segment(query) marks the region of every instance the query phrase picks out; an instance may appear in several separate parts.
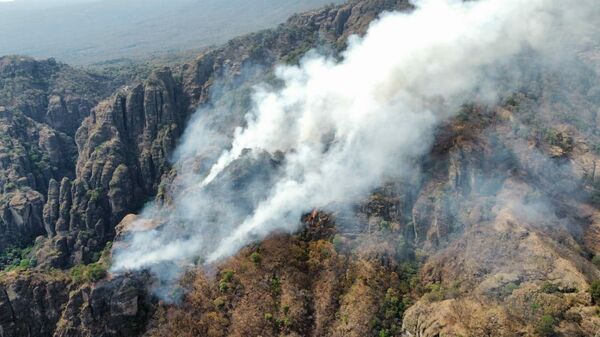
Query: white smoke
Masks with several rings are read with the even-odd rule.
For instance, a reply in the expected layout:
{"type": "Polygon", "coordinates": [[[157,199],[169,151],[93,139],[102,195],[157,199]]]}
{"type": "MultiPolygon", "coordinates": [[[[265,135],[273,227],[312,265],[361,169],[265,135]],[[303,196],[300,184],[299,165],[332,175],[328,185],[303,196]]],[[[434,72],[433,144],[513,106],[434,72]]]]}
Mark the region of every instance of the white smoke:
{"type": "MultiPolygon", "coordinates": [[[[347,204],[359,200],[386,179],[400,176],[410,171],[413,160],[426,153],[430,147],[435,128],[458,111],[462,103],[475,100],[491,102],[499,95],[497,77],[519,77],[510,61],[524,51],[538,53],[541,62],[556,63],[589,33],[595,7],[592,0],[572,2],[553,0],[486,0],[465,2],[458,0],[423,0],[415,3],[416,9],[408,13],[388,13],[372,24],[365,37],[352,37],[341,61],[313,54],[305,58],[299,66],[279,66],[275,73],[284,84],[281,89],[257,88],[254,98],[254,108],[248,113],[246,127],[237,129],[230,148],[221,155],[208,173],[186,173],[181,180],[189,187],[175,196],[173,208],[160,218],[161,226],[155,230],[138,232],[129,238],[126,247],[115,253],[113,270],[145,268],[169,261],[189,261],[197,257],[211,263],[233,254],[245,245],[274,231],[294,232],[298,229],[300,215],[314,208],[327,208],[333,204],[347,204]],[[246,149],[251,149],[254,154],[283,152],[286,156],[271,179],[256,181],[253,177],[245,191],[251,193],[243,207],[229,198],[225,188],[218,188],[221,176],[243,157],[246,149]]],[[[201,146],[209,146],[205,137],[199,142],[187,136],[182,145],[185,153],[202,152],[201,146]]],[[[190,126],[194,130],[205,129],[203,118],[199,118],[190,126]]],[[[145,214],[162,213],[152,209],[145,214]]]]}

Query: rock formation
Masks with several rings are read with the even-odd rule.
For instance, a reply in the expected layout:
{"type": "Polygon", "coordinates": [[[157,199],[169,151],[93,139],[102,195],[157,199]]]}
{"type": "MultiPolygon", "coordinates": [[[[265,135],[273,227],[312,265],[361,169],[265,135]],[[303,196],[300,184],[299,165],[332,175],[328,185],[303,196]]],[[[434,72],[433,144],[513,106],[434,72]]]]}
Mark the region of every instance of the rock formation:
{"type": "MultiPolygon", "coordinates": [[[[172,154],[193,112],[211,106],[209,119],[215,131],[228,135],[245,120],[251,86],[268,78],[277,62],[294,63],[313,46],[328,45],[334,54],[351,34],[362,34],[381,11],[412,8],[406,0],[362,0],[294,16],[277,28],[237,38],[223,46],[206,51],[191,62],[169,68],[161,66],[125,79],[78,70],[52,60],[40,61],[18,56],[0,58],[0,268],[0,276],[0,337],[35,336],[404,336],[536,336],[548,332],[565,336],[593,336],[600,328],[596,301],[588,291],[594,281],[600,279],[600,193],[596,169],[600,139],[595,131],[598,101],[595,78],[581,84],[563,104],[552,103],[554,74],[549,74],[494,107],[466,106],[461,114],[436,130],[435,143],[430,153],[417,163],[420,169],[404,180],[387,182],[355,207],[352,219],[316,210],[303,216],[304,229],[294,234],[275,234],[206,269],[189,267],[174,294],[156,298],[157,281],[149,273],[110,275],[107,243],[127,236],[137,213],[153,197],[168,205],[171,188],[177,188],[177,168],[172,167],[172,154]],[[568,111],[577,111],[581,120],[574,120],[568,111]]],[[[246,157],[223,176],[230,183],[244,178],[246,157]]],[[[220,149],[209,148],[184,165],[202,167],[205,157],[218,156],[220,149]]],[[[279,165],[279,159],[261,153],[257,166],[266,171],[279,165]]],[[[241,189],[237,201],[246,202],[241,189]]]]}

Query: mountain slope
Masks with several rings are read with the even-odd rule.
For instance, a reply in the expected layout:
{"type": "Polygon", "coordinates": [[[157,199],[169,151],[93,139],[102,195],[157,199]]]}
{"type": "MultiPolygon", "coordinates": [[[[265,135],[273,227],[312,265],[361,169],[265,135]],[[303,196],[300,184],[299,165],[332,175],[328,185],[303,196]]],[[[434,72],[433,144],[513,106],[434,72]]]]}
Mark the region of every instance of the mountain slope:
{"type": "MultiPolygon", "coordinates": [[[[222,120],[216,119],[217,128],[230,128],[241,119],[249,91],[243,88],[237,89],[241,95],[231,104],[231,93],[211,89],[218,78],[220,87],[237,87],[242,78],[252,84],[266,77],[264,72],[239,73],[243,64],[252,63],[259,69],[267,69],[280,60],[294,62],[314,43],[329,43],[344,39],[352,32],[364,32],[370,19],[374,18],[381,10],[407,7],[403,1],[386,3],[374,1],[330,8],[293,17],[287,24],[275,30],[261,32],[233,40],[224,47],[206,53],[193,62],[171,71],[167,69],[157,69],[143,82],[124,87],[86,113],[89,114],[75,135],[68,131],[77,146],[78,158],[75,170],[46,179],[48,197],[42,213],[43,196],[37,194],[34,208],[32,202],[26,203],[28,218],[36,226],[35,230],[26,231],[24,246],[32,243],[32,238],[45,232],[45,237],[39,237],[31,254],[25,252],[11,255],[5,265],[37,266],[35,271],[18,267],[2,277],[4,296],[0,304],[11,313],[1,321],[3,334],[10,336],[27,335],[33,330],[35,335],[70,335],[93,334],[106,328],[108,320],[127,325],[130,321],[118,321],[123,313],[110,311],[109,318],[81,319],[77,326],[65,325],[57,320],[62,315],[42,309],[51,306],[63,314],[65,322],[71,322],[81,310],[62,311],[73,306],[90,305],[89,299],[81,302],[79,292],[112,287],[115,281],[79,288],[79,283],[73,277],[74,270],[80,270],[79,263],[89,263],[96,260],[105,243],[113,237],[120,216],[138,209],[143,201],[157,192],[163,195],[159,182],[169,171],[169,154],[189,114],[200,104],[207,104],[210,98],[212,104],[237,112],[222,120]],[[37,293],[38,288],[57,283],[71,290],[69,298],[47,296],[37,293]],[[72,268],[71,274],[55,276],[43,271],[50,267],[72,268]],[[33,319],[41,324],[34,329],[21,324],[33,319]],[[28,308],[15,303],[36,303],[28,308]]],[[[137,291],[143,291],[143,286],[138,284],[138,288],[118,287],[119,291],[126,292],[118,303],[138,300],[137,291]]],[[[32,115],[46,123],[52,122],[44,118],[46,104],[30,110],[32,115]]],[[[147,308],[140,305],[141,312],[134,310],[131,314],[143,322],[147,308]]],[[[120,335],[124,325],[119,325],[109,333],[120,335]]],[[[20,107],[8,102],[8,107],[17,110],[12,115],[21,113],[20,107]]],[[[109,83],[123,83],[118,79],[109,79],[109,83]]],[[[14,145],[8,144],[7,151],[14,152],[14,145]]]]}
{"type": "MultiPolygon", "coordinates": [[[[301,230],[293,234],[277,233],[248,246],[231,258],[206,266],[189,264],[175,288],[172,279],[162,279],[179,266],[164,263],[162,276],[145,272],[110,274],[111,251],[118,251],[132,232],[158,228],[162,225],[134,215],[153,196],[168,208],[177,189],[185,189],[170,158],[190,118],[206,117],[213,131],[222,135],[220,144],[211,144],[180,164],[201,170],[225,148],[235,127],[243,124],[253,84],[272,80],[272,66],[279,62],[295,63],[313,45],[335,55],[351,33],[364,33],[372,20],[382,11],[412,8],[406,1],[365,0],[294,16],[279,28],[244,36],[201,55],[193,62],[172,68],[156,67],[149,76],[122,87],[121,82],[71,70],[66,71],[87,89],[66,98],[67,90],[52,98],[54,84],[41,74],[3,86],[1,98],[30,90],[11,89],[24,82],[36,94],[4,101],[3,115],[7,131],[18,131],[4,147],[9,156],[28,146],[54,149],[35,142],[48,138],[60,142],[58,158],[77,155],[77,159],[45,176],[27,165],[14,167],[12,158],[10,174],[26,177],[22,186],[11,187],[2,194],[16,200],[3,212],[17,219],[27,245],[36,244],[16,260],[22,266],[0,273],[0,336],[423,336],[594,336],[600,328],[597,306],[600,298],[589,290],[600,277],[599,254],[598,178],[596,174],[600,140],[597,130],[598,87],[596,49],[581,57],[581,65],[562,73],[539,71],[521,80],[520,91],[494,105],[466,104],[455,118],[437,128],[433,148],[415,163],[420,169],[407,178],[389,180],[352,208],[352,220],[343,212],[332,214],[317,210],[303,216],[301,230]],[[86,101],[77,131],[49,112],[60,101],[86,101]],[[568,94],[561,90],[569,83],[568,94]]],[[[248,154],[223,173],[221,182],[238,188],[241,203],[247,176],[268,173],[282,161],[276,154],[248,154]]],[[[53,61],[14,62],[14,58],[4,62],[19,73],[31,68],[52,66],[53,61]]],[[[67,103],[60,116],[74,112],[67,103]]]]}

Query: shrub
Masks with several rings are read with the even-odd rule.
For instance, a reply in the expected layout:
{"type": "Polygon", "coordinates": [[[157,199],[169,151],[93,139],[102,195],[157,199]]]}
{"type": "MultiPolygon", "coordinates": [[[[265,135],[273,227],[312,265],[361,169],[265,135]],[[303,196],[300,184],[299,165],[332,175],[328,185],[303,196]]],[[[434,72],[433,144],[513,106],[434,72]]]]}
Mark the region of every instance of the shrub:
{"type": "Polygon", "coordinates": [[[193,264],[197,266],[203,265],[205,261],[203,257],[199,256],[195,256],[193,259],[193,264]]]}
{"type": "Polygon", "coordinates": [[[86,191],[86,194],[89,199],[90,202],[95,203],[99,200],[102,194],[102,189],[98,188],[95,189],[86,191]]]}
{"type": "Polygon", "coordinates": [[[379,332],[379,335],[392,336],[396,336],[400,334],[400,327],[404,311],[410,304],[410,300],[408,296],[393,288],[388,288],[382,301],[377,316],[371,321],[371,328],[379,332]]]}
{"type": "Polygon", "coordinates": [[[379,337],[390,337],[391,335],[388,329],[381,329],[379,332],[379,337]]]}
{"type": "Polygon", "coordinates": [[[86,265],[80,264],[75,266],[71,269],[70,274],[72,279],[75,283],[90,282],[95,282],[105,277],[107,273],[107,266],[103,263],[97,262],[86,265]]]}
{"type": "Polygon", "coordinates": [[[565,133],[554,129],[546,129],[542,131],[542,136],[545,141],[551,145],[556,146],[568,153],[572,151],[574,146],[574,142],[572,137],[565,133]]]}
{"type": "Polygon", "coordinates": [[[596,191],[592,193],[591,198],[591,204],[596,207],[600,207],[600,191],[596,191]]]}
{"type": "Polygon", "coordinates": [[[270,286],[271,290],[275,295],[279,295],[281,291],[281,282],[279,278],[277,277],[273,277],[270,281],[270,286]]]}
{"type": "Polygon", "coordinates": [[[286,328],[291,326],[292,324],[292,320],[288,317],[284,317],[282,318],[277,320],[277,325],[280,327],[286,327],[286,328]]]}
{"type": "Polygon", "coordinates": [[[461,108],[456,118],[457,122],[464,123],[469,121],[474,109],[474,105],[470,104],[464,104],[461,108]]]}
{"type": "Polygon", "coordinates": [[[16,189],[18,187],[12,182],[10,182],[6,184],[4,188],[5,190],[5,192],[9,192],[16,189]]]}
{"type": "Polygon", "coordinates": [[[24,259],[20,261],[19,266],[19,267],[24,268],[26,269],[30,267],[30,259],[24,259]]]}
{"type": "Polygon", "coordinates": [[[591,150],[596,154],[600,154],[600,143],[591,143],[593,144],[589,144],[591,150]]]}
{"type": "Polygon", "coordinates": [[[592,259],[592,263],[595,265],[599,268],[600,268],[600,255],[595,255],[592,259]]]}
{"type": "Polygon", "coordinates": [[[403,293],[408,293],[414,290],[415,291],[420,294],[423,295],[425,291],[423,288],[421,280],[418,273],[419,265],[415,262],[405,262],[400,265],[400,280],[399,291],[403,293]]]}
{"type": "Polygon", "coordinates": [[[383,317],[388,320],[393,319],[400,319],[405,309],[404,304],[400,299],[397,292],[393,288],[388,288],[385,297],[383,304],[383,317]]]}
{"type": "Polygon", "coordinates": [[[515,94],[506,99],[506,100],[505,104],[514,107],[518,107],[520,102],[519,97],[515,94]]]}
{"type": "Polygon", "coordinates": [[[100,252],[94,252],[91,257],[91,261],[94,262],[98,262],[100,260],[101,254],[100,252]]]}
{"type": "Polygon", "coordinates": [[[347,47],[347,40],[345,39],[340,39],[335,43],[335,47],[337,51],[342,51],[346,49],[347,47]]]}
{"type": "Polygon", "coordinates": [[[233,278],[234,272],[230,270],[224,270],[222,276],[222,281],[226,282],[230,282],[233,278]]]}
{"type": "Polygon", "coordinates": [[[305,54],[311,49],[311,45],[308,43],[306,43],[293,50],[284,57],[283,60],[286,64],[292,65],[296,65],[300,63],[300,61],[305,54]]]}
{"type": "Polygon", "coordinates": [[[227,292],[229,288],[229,283],[222,281],[219,284],[219,290],[222,292],[227,292]]]}
{"type": "Polygon", "coordinates": [[[156,197],[159,200],[164,200],[166,195],[167,195],[167,185],[165,181],[164,181],[159,184],[156,197]]]}
{"type": "Polygon", "coordinates": [[[542,285],[541,290],[543,293],[550,294],[560,292],[559,286],[555,284],[548,281],[547,281],[542,285]]]}
{"type": "Polygon", "coordinates": [[[36,266],[35,260],[31,258],[32,252],[33,247],[18,248],[16,247],[9,247],[0,253],[0,270],[10,271],[18,268],[21,269],[25,269],[36,266]]]}
{"type": "Polygon", "coordinates": [[[221,292],[225,292],[229,290],[230,288],[230,282],[232,281],[234,274],[234,272],[230,270],[224,270],[222,273],[222,277],[219,283],[219,289],[221,292]]]}
{"type": "Polygon", "coordinates": [[[332,240],[332,244],[334,245],[334,249],[337,251],[340,251],[342,247],[343,241],[342,243],[342,239],[339,235],[335,235],[332,240]]]}
{"type": "Polygon", "coordinates": [[[503,299],[511,295],[514,291],[515,290],[519,288],[519,287],[520,286],[513,282],[510,282],[506,284],[500,289],[500,298],[503,299]]]}
{"type": "Polygon", "coordinates": [[[555,329],[554,329],[557,322],[556,321],[554,317],[550,315],[543,315],[538,323],[536,327],[536,332],[537,332],[539,336],[546,337],[550,337],[555,335],[555,329]]]}
{"type": "Polygon", "coordinates": [[[459,283],[452,284],[450,287],[446,287],[438,283],[434,283],[426,286],[425,288],[426,294],[424,295],[426,299],[432,302],[441,301],[447,299],[456,297],[459,291],[459,283]]]}
{"type": "Polygon", "coordinates": [[[250,256],[251,261],[255,264],[257,265],[261,263],[262,259],[261,255],[257,252],[253,252],[250,256]]]}
{"type": "Polygon", "coordinates": [[[384,220],[382,219],[379,223],[379,228],[382,229],[390,229],[390,222],[386,220],[384,220]]]}
{"type": "Polygon", "coordinates": [[[167,299],[174,303],[180,303],[186,292],[186,291],[183,287],[179,286],[174,286],[165,295],[167,299]]]}
{"type": "Polygon", "coordinates": [[[594,281],[593,281],[590,287],[590,293],[595,304],[600,304],[600,280],[596,280],[594,281]]]}
{"type": "Polygon", "coordinates": [[[105,275],[106,277],[107,271],[106,266],[100,263],[93,263],[87,266],[89,266],[89,267],[87,272],[90,280],[92,281],[96,281],[102,279],[105,275]]]}
{"type": "Polygon", "coordinates": [[[70,275],[73,281],[77,283],[83,282],[84,280],[85,268],[86,266],[82,264],[78,264],[71,268],[70,273],[70,275]]]}

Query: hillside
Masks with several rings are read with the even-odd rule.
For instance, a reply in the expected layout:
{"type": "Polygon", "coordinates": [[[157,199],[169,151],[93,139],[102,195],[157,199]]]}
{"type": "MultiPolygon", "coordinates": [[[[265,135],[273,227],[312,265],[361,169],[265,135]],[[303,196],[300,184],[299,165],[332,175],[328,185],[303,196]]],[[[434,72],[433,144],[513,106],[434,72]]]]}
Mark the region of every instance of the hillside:
{"type": "MultiPolygon", "coordinates": [[[[361,0],[292,16],[279,27],[235,38],[222,46],[206,50],[190,63],[129,69],[129,73],[84,71],[56,61],[14,56],[0,58],[0,269],[0,337],[31,336],[453,336],[595,336],[600,330],[600,189],[596,169],[600,154],[598,126],[600,50],[594,39],[569,67],[558,68],[537,61],[540,55],[528,50],[517,55],[517,65],[528,69],[516,80],[507,75],[498,82],[508,87],[494,102],[465,102],[432,129],[431,140],[419,138],[408,146],[414,154],[404,174],[389,175],[348,207],[303,205],[298,227],[280,226],[243,244],[243,248],[210,261],[210,255],[189,246],[203,246],[208,253],[220,250],[222,236],[238,229],[227,222],[240,223],[264,200],[290,160],[284,151],[245,149],[211,181],[203,180],[224,150],[233,148],[242,128],[255,122],[245,114],[258,102],[252,95],[256,84],[279,88],[278,64],[297,65],[312,47],[339,62],[352,34],[364,35],[380,13],[397,10],[407,14],[415,8],[406,0],[361,0]],[[139,262],[158,261],[138,269],[139,262]]],[[[343,140],[327,133],[306,136],[326,143],[324,153],[343,140]]],[[[345,186],[368,176],[337,177],[345,186]]],[[[316,130],[325,130],[331,122],[323,117],[316,130]]],[[[447,109],[450,103],[434,101],[433,108],[447,109]]],[[[346,88],[365,89],[368,83],[353,83],[346,88]]],[[[454,75],[437,83],[453,84],[454,75]]],[[[336,191],[334,184],[317,191],[336,191]]],[[[372,73],[381,69],[371,64],[372,73]]]]}

